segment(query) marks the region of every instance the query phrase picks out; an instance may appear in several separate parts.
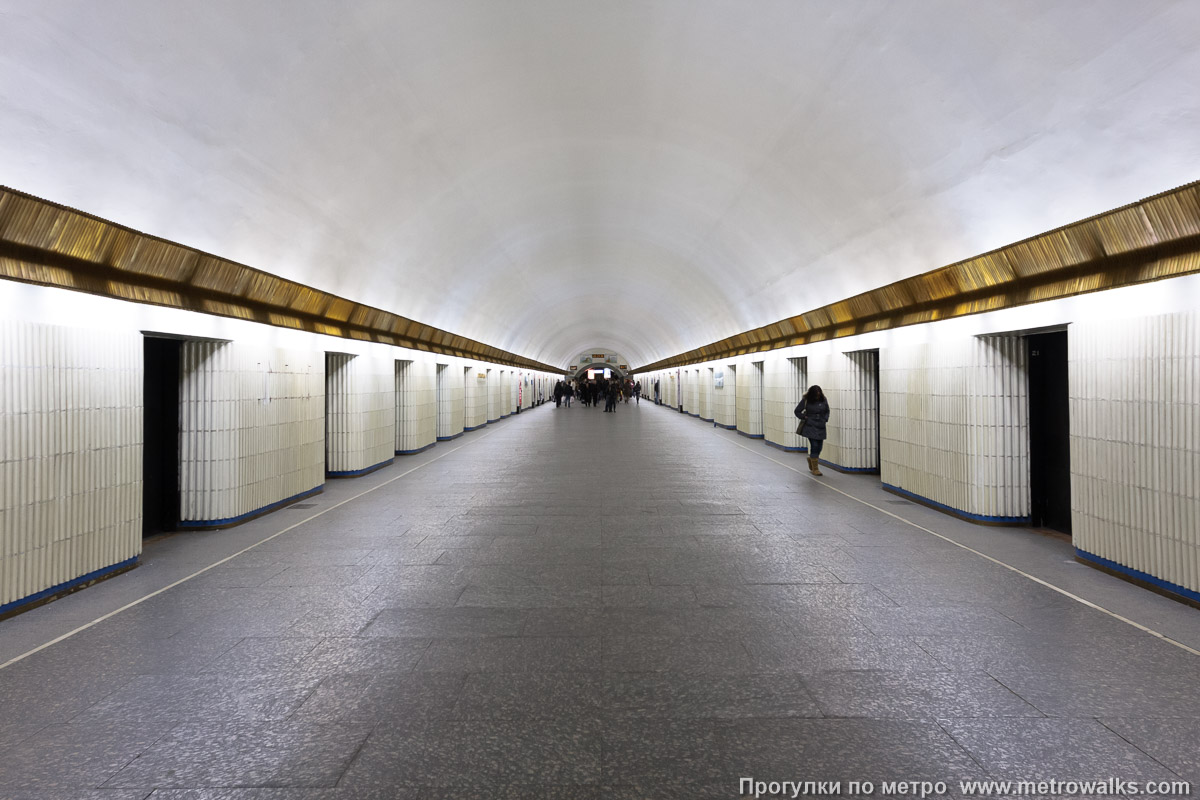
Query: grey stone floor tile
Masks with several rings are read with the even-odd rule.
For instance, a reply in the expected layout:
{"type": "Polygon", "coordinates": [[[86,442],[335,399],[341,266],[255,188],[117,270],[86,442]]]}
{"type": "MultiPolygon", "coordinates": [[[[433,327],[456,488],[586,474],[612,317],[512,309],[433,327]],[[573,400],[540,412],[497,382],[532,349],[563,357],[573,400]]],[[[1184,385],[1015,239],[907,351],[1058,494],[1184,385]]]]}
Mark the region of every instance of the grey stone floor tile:
{"type": "Polygon", "coordinates": [[[944,635],[967,634],[971,635],[1002,634],[1021,634],[1027,629],[995,610],[965,605],[945,605],[933,607],[904,607],[857,610],[854,616],[874,632],[881,635],[909,635],[932,634],[944,635]]]}
{"type": "Polygon", "coordinates": [[[1023,665],[994,667],[989,671],[995,678],[1047,715],[1059,717],[1200,717],[1200,674],[1193,671],[1183,676],[1165,676],[1152,673],[1114,673],[1114,668],[1104,665],[1090,669],[1077,669],[1067,666],[1034,668],[1023,665]]]}
{"type": "Polygon", "coordinates": [[[817,635],[763,637],[743,636],[743,643],[750,655],[753,669],[757,671],[814,674],[829,670],[935,671],[944,667],[907,637],[860,636],[817,635]]]}
{"type": "Polygon", "coordinates": [[[471,549],[489,545],[493,543],[496,537],[492,534],[455,534],[435,532],[421,539],[419,545],[423,549],[437,549],[442,550],[467,548],[471,549]]]}
{"type": "Polygon", "coordinates": [[[69,793],[99,787],[169,731],[170,724],[152,723],[131,724],[110,720],[105,720],[90,724],[51,724],[12,747],[0,750],[0,796],[11,790],[69,793]]]}
{"type": "Polygon", "coordinates": [[[822,712],[799,676],[651,674],[641,673],[618,673],[606,675],[603,684],[603,703],[605,712],[612,718],[651,719],[767,718],[778,717],[821,717],[822,712]]]}
{"type": "Polygon", "coordinates": [[[469,581],[469,577],[461,566],[434,564],[432,565],[401,565],[373,566],[367,569],[357,580],[360,585],[369,586],[409,584],[429,584],[440,587],[457,586],[465,586],[469,581]]]}
{"type": "Polygon", "coordinates": [[[111,689],[114,683],[123,683],[121,676],[129,677],[138,674],[183,674],[195,672],[237,644],[243,637],[235,633],[190,629],[166,639],[130,634],[110,637],[95,628],[41,651],[0,673],[0,687],[9,679],[20,682],[25,674],[33,676],[22,680],[45,686],[52,686],[58,682],[80,687],[82,694],[93,684],[111,689]]]}
{"type": "Polygon", "coordinates": [[[278,590],[278,594],[272,605],[293,606],[305,611],[360,604],[376,589],[375,585],[360,583],[353,584],[282,587],[278,590]]]}
{"type": "Polygon", "coordinates": [[[288,564],[278,563],[266,563],[260,566],[248,566],[236,561],[231,564],[213,569],[194,579],[195,586],[217,589],[257,587],[287,568],[288,564]]]}
{"type": "Polygon", "coordinates": [[[218,672],[235,674],[258,675],[295,669],[303,658],[322,642],[321,638],[248,637],[202,667],[199,672],[218,672]]]}
{"type": "Polygon", "coordinates": [[[1147,634],[1097,639],[1079,631],[1057,637],[1034,631],[1014,634],[971,634],[967,632],[950,636],[918,635],[911,638],[939,661],[951,668],[993,670],[1029,668],[1054,672],[1095,673],[1100,669],[1112,676],[1165,673],[1186,676],[1195,670],[1193,655],[1147,634]]]}
{"type": "Polygon", "coordinates": [[[794,561],[788,562],[768,563],[760,561],[751,562],[742,559],[738,564],[738,571],[745,584],[806,584],[841,583],[840,579],[831,571],[823,567],[800,563],[794,561]]]}
{"type": "Polygon", "coordinates": [[[434,641],[415,667],[416,671],[459,672],[583,672],[599,670],[601,662],[601,641],[599,637],[506,637],[482,638],[464,639],[440,639],[434,641]]]}
{"type": "Polygon", "coordinates": [[[567,608],[594,607],[599,604],[600,592],[599,587],[577,586],[573,588],[563,587],[528,586],[483,586],[469,585],[458,599],[457,607],[510,608],[567,608]]]}
{"type": "Polygon", "coordinates": [[[221,721],[259,721],[283,719],[292,713],[316,687],[317,680],[308,676],[273,673],[252,676],[236,674],[213,673],[204,675],[149,675],[139,676],[74,718],[71,724],[84,725],[115,721],[138,723],[177,723],[190,720],[221,721]]]}
{"type": "Polygon", "coordinates": [[[404,548],[383,548],[370,551],[359,564],[373,566],[397,566],[430,565],[437,563],[447,550],[444,548],[422,543],[420,546],[404,548]]]}
{"type": "Polygon", "coordinates": [[[109,780],[106,785],[113,787],[197,788],[202,787],[334,787],[370,732],[369,726],[286,722],[257,724],[187,724],[175,728],[109,780]]]}
{"type": "MultiPolygon", "coordinates": [[[[266,552],[276,559],[276,563],[289,569],[306,568],[290,578],[284,585],[314,585],[309,582],[297,583],[293,582],[298,575],[309,570],[318,570],[334,567],[352,567],[366,564],[372,552],[372,548],[352,547],[345,544],[332,545],[327,538],[323,538],[320,542],[314,545],[304,544],[296,540],[281,542],[277,540],[262,545],[266,552]]],[[[353,574],[352,571],[338,571],[333,574],[353,574]]]]}
{"type": "Polygon", "coordinates": [[[453,607],[465,589],[467,584],[448,586],[442,586],[432,583],[404,584],[389,584],[378,585],[360,602],[363,607],[378,610],[390,608],[446,608],[453,607]]]}
{"type": "Polygon", "coordinates": [[[152,792],[147,789],[67,789],[61,790],[46,789],[42,790],[27,790],[3,791],[2,797],[6,800],[145,800],[152,792]]]}
{"type": "Polygon", "coordinates": [[[425,637],[434,638],[488,636],[514,636],[520,634],[525,622],[525,612],[521,609],[456,607],[447,609],[384,609],[361,634],[370,637],[425,637]]]}
{"type": "Polygon", "coordinates": [[[731,637],[709,639],[631,634],[603,636],[603,665],[607,672],[666,672],[690,674],[705,673],[750,673],[754,663],[739,638],[731,637]]]}
{"type": "MultiPolygon", "coordinates": [[[[47,786],[15,790],[0,780],[0,797],[36,791],[32,800],[102,791],[119,800],[147,794],[193,800],[431,800],[435,798],[696,798],[737,796],[737,778],[834,780],[980,776],[988,759],[1064,771],[1076,744],[1088,764],[1163,765],[1192,776],[1200,704],[1194,656],[1090,608],[726,442],[726,434],[646,404],[612,414],[545,411],[505,421],[489,437],[293,530],[0,672],[0,760],[55,734],[61,764],[18,764],[26,776],[43,768],[47,786]],[[156,744],[137,737],[175,725],[180,729],[156,744]],[[127,788],[94,788],[121,768],[127,788]],[[946,731],[960,730],[983,767],[946,731]],[[619,470],[602,456],[609,446],[621,453],[619,470]],[[1066,740],[1043,756],[1033,743],[1066,740]]],[[[147,543],[147,566],[0,625],[0,662],[124,605],[241,549],[305,516],[287,510],[218,534],[181,535],[147,543]]],[[[1019,532],[976,528],[881,494],[876,478],[830,474],[823,481],[1037,572],[1047,559],[1070,558],[1068,545],[1019,532]]],[[[1050,571],[1068,589],[1184,640],[1200,629],[1170,604],[1080,566],[1050,571]]],[[[333,503],[388,477],[330,484],[320,502],[333,503]]],[[[803,470],[803,460],[762,448],[803,470]]]]}
{"type": "Polygon", "coordinates": [[[465,785],[524,784],[529,785],[593,785],[599,782],[603,742],[598,722],[544,719],[534,726],[523,720],[472,720],[468,721],[432,723],[428,726],[391,729],[381,726],[375,730],[340,783],[338,789],[357,790],[409,783],[438,787],[465,785]]]}
{"type": "Polygon", "coordinates": [[[248,608],[230,609],[214,612],[184,631],[188,633],[218,637],[223,635],[242,637],[282,635],[304,614],[304,610],[293,603],[288,604],[280,603],[268,608],[248,608]]]}
{"type": "MultiPolygon", "coordinates": [[[[203,789],[157,789],[150,796],[150,800],[343,800],[336,789],[286,788],[205,788],[203,789]]],[[[417,797],[416,790],[408,794],[401,788],[394,796],[400,800],[410,800],[417,797]]]]}
{"type": "Polygon", "coordinates": [[[696,595],[693,587],[681,585],[661,586],[615,585],[602,587],[602,604],[607,607],[635,607],[639,608],[652,607],[697,606],[696,595]]]}
{"type": "Polygon", "coordinates": [[[736,786],[731,790],[728,780],[710,784],[668,784],[652,781],[645,781],[615,785],[608,785],[601,787],[599,797],[603,800],[727,800],[738,796],[736,786]]]}
{"type": "Polygon", "coordinates": [[[263,587],[289,587],[340,586],[357,582],[368,570],[367,566],[329,566],[290,566],[264,583],[263,587]]]}
{"type": "Polygon", "coordinates": [[[737,568],[727,560],[713,559],[682,561],[677,560],[667,563],[651,563],[647,568],[649,583],[658,586],[686,586],[706,584],[741,584],[746,582],[737,568]]]}
{"type": "Polygon", "coordinates": [[[366,672],[328,676],[291,716],[292,720],[309,722],[372,724],[396,719],[421,720],[450,717],[467,676],[458,673],[366,672]]]}
{"type": "Polygon", "coordinates": [[[531,673],[478,673],[468,676],[452,715],[455,719],[540,719],[565,717],[584,718],[593,717],[601,711],[603,698],[601,678],[597,673],[581,672],[535,672],[531,673]]]}
{"type": "Polygon", "coordinates": [[[429,648],[431,640],[418,638],[383,637],[379,638],[333,638],[325,639],[301,659],[296,667],[305,675],[319,677],[334,675],[360,673],[398,673],[411,671],[429,648]]]}
{"type": "Polygon", "coordinates": [[[1014,780],[1080,779],[1116,777],[1134,780],[1168,780],[1175,776],[1165,767],[1093,719],[1051,719],[959,720],[942,720],[941,726],[993,777],[1014,780]]]}
{"type": "Polygon", "coordinates": [[[568,564],[512,563],[476,566],[464,568],[464,574],[470,585],[478,587],[519,587],[574,588],[590,586],[599,587],[602,582],[603,569],[594,563],[568,564]]]}
{"type": "Polygon", "coordinates": [[[1200,784],[1200,749],[1197,745],[1200,740],[1200,720],[1193,718],[1105,718],[1100,721],[1119,736],[1176,774],[1196,784],[1200,784]]]}
{"type": "Polygon", "coordinates": [[[540,608],[528,610],[522,634],[529,637],[554,637],[558,636],[575,637],[599,636],[604,632],[606,616],[605,609],[589,608],[540,608]]]}
{"type": "Polygon", "coordinates": [[[0,752],[13,747],[37,733],[45,727],[47,723],[37,722],[13,722],[5,715],[0,714],[0,752]]]}
{"type": "Polygon", "coordinates": [[[356,636],[362,633],[376,618],[382,612],[378,609],[362,605],[356,605],[348,607],[342,606],[320,609],[303,614],[288,628],[283,633],[288,636],[303,637],[332,637],[343,638],[356,636]]]}
{"type": "Polygon", "coordinates": [[[523,784],[498,784],[490,783],[485,785],[467,785],[426,789],[420,796],[421,800],[457,800],[468,797],[486,797],[490,800],[601,800],[601,789],[597,786],[573,785],[559,786],[542,786],[523,784]]]}
{"type": "Polygon", "coordinates": [[[604,755],[602,777],[603,784],[641,784],[647,786],[666,784],[713,784],[724,780],[743,769],[729,752],[718,722],[710,720],[631,720],[619,719],[606,722],[603,728],[604,755]]]}
{"type": "Polygon", "coordinates": [[[870,610],[895,607],[895,603],[873,586],[865,584],[804,584],[794,585],[700,586],[695,589],[698,602],[701,606],[732,607],[740,606],[778,608],[798,607],[808,610],[828,610],[839,611],[870,610]]]}
{"type": "Polygon", "coordinates": [[[67,672],[56,664],[47,665],[39,662],[23,661],[0,672],[0,720],[6,728],[31,726],[39,728],[51,723],[64,723],[129,682],[134,676],[124,671],[88,670],[81,666],[67,672]]]}
{"type": "Polygon", "coordinates": [[[862,717],[876,719],[936,719],[942,717],[1042,717],[1040,712],[985,673],[977,672],[859,670],[823,671],[806,677],[806,686],[826,717],[862,717]]]}
{"type": "Polygon", "coordinates": [[[881,780],[954,780],[984,777],[981,768],[937,723],[892,720],[818,719],[770,720],[739,720],[722,722],[719,731],[722,756],[734,763],[740,771],[730,776],[749,775],[768,780],[801,779],[820,781],[881,780]]]}

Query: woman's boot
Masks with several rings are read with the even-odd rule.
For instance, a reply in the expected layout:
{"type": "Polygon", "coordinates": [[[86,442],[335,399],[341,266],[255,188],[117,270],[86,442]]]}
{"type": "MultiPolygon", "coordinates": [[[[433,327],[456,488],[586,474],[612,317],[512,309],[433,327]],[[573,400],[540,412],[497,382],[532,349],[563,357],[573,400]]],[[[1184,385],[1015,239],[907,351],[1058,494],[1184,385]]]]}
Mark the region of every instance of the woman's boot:
{"type": "Polygon", "coordinates": [[[819,459],[815,457],[809,457],[808,462],[811,474],[817,476],[821,476],[824,474],[819,471],[819,459]]]}

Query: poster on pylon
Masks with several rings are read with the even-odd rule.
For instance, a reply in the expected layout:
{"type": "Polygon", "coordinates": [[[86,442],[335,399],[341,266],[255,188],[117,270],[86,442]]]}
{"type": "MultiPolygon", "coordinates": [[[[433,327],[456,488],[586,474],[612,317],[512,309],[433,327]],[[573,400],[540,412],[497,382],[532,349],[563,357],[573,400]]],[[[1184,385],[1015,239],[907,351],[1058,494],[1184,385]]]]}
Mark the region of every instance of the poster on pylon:
{"type": "Polygon", "coordinates": [[[517,405],[520,409],[523,405],[523,373],[518,373],[518,401],[517,405]]]}

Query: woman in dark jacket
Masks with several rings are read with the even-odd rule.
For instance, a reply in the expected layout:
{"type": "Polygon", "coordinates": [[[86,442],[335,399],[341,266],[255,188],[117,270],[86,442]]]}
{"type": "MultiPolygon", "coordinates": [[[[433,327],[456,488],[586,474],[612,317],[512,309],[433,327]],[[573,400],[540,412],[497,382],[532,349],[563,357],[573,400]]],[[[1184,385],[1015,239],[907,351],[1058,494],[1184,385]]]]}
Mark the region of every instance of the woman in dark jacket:
{"type": "Polygon", "coordinates": [[[819,385],[813,385],[805,394],[794,410],[795,416],[801,420],[797,430],[798,434],[809,439],[808,463],[812,474],[818,476],[823,475],[819,470],[819,456],[826,438],[826,426],[830,413],[829,405],[819,385]]]}

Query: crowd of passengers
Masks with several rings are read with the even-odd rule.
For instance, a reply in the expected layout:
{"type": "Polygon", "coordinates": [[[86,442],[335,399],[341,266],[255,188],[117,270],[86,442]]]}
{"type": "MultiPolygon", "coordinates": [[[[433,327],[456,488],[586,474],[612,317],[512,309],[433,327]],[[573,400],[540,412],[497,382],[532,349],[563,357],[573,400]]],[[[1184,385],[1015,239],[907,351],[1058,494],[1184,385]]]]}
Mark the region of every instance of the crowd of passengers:
{"type": "Polygon", "coordinates": [[[618,404],[622,402],[628,403],[632,397],[639,405],[642,388],[640,381],[635,381],[629,378],[619,379],[614,377],[610,379],[601,378],[595,379],[578,379],[560,380],[554,385],[553,394],[556,406],[570,408],[574,399],[578,399],[584,406],[598,407],[603,399],[606,412],[615,412],[618,404]]]}

